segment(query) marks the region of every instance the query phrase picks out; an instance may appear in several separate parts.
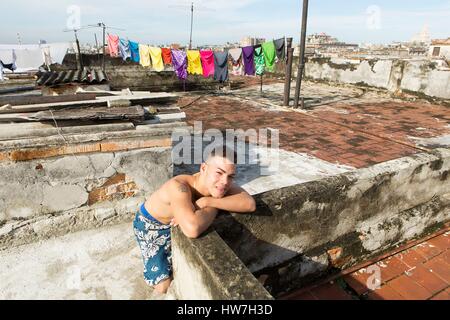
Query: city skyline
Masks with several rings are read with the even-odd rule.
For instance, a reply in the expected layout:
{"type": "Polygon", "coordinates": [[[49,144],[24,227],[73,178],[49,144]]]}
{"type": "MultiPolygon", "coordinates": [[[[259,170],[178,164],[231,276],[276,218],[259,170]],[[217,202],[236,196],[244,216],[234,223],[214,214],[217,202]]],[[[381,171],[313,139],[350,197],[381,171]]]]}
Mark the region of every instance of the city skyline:
{"type": "MultiPolygon", "coordinates": [[[[69,1],[61,1],[49,0],[39,3],[23,0],[17,0],[4,3],[16,14],[3,17],[3,23],[9,27],[0,29],[0,43],[18,43],[18,34],[22,43],[36,43],[42,39],[48,42],[73,41],[73,33],[62,31],[72,26],[83,26],[100,22],[123,30],[112,29],[108,31],[122,37],[144,43],[159,44],[179,43],[185,46],[189,41],[190,17],[190,1],[168,0],[170,1],[155,0],[144,2],[129,0],[125,11],[122,3],[113,0],[91,3],[87,0],[69,1]]],[[[375,2],[351,0],[342,5],[336,1],[326,0],[318,2],[310,1],[308,16],[308,34],[324,32],[346,43],[390,43],[396,41],[408,41],[426,25],[432,38],[447,38],[450,33],[450,28],[446,22],[450,16],[450,1],[434,0],[428,1],[425,6],[422,1],[399,1],[392,3],[385,0],[375,2]]],[[[278,1],[277,5],[265,0],[232,0],[227,2],[211,0],[209,1],[194,1],[194,14],[193,45],[218,44],[229,42],[237,42],[244,37],[249,36],[270,39],[285,36],[293,37],[295,43],[299,40],[301,17],[301,1],[278,1]]],[[[78,35],[81,42],[95,44],[94,32],[101,43],[101,28],[79,30],[78,35]]]]}

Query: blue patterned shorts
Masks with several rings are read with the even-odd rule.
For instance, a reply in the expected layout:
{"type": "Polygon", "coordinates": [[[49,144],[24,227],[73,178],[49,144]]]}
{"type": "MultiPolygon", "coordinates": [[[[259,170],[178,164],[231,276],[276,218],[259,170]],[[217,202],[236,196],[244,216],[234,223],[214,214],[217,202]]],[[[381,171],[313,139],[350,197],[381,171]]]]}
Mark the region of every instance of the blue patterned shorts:
{"type": "Polygon", "coordinates": [[[134,231],[143,258],[144,266],[144,279],[149,285],[153,286],[170,277],[172,272],[171,242],[170,225],[163,224],[150,215],[142,203],[133,223],[134,231]]]}

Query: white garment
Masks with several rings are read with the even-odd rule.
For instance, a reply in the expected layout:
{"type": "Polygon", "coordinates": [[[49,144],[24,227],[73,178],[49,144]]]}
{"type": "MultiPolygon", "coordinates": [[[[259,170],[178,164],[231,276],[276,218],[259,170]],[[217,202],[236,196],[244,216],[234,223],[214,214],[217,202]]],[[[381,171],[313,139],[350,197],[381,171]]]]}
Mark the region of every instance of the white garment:
{"type": "Polygon", "coordinates": [[[4,80],[3,75],[3,67],[1,63],[0,66],[0,81],[3,81],[4,80]]]}
{"type": "Polygon", "coordinates": [[[0,60],[5,64],[10,64],[15,62],[14,59],[13,50],[11,49],[0,49],[0,60]]]}
{"type": "Polygon", "coordinates": [[[42,51],[40,48],[31,50],[25,49],[14,50],[15,58],[15,63],[17,68],[14,72],[23,72],[27,71],[38,70],[39,68],[44,62],[42,51]]]}
{"type": "Polygon", "coordinates": [[[232,67],[231,74],[236,75],[244,75],[243,71],[242,56],[242,48],[233,48],[228,51],[232,61],[232,67]]]}

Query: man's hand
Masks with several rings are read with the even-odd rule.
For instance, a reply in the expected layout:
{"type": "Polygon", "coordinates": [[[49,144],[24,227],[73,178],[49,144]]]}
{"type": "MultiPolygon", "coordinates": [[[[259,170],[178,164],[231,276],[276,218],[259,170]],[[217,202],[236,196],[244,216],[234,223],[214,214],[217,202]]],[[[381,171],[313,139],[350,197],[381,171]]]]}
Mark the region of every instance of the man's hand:
{"type": "Polygon", "coordinates": [[[211,206],[210,203],[210,201],[211,197],[202,197],[197,200],[196,201],[195,205],[200,209],[211,206]]]}
{"type": "Polygon", "coordinates": [[[172,218],[170,224],[170,226],[174,226],[174,227],[178,226],[178,223],[175,218],[172,218]]]}

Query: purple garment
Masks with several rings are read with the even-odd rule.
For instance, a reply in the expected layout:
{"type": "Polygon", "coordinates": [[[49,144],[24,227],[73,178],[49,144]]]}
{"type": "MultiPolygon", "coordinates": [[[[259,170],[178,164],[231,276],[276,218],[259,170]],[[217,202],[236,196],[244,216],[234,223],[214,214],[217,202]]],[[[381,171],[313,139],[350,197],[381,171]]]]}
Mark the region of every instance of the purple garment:
{"type": "Polygon", "coordinates": [[[175,72],[177,76],[180,80],[185,80],[187,77],[187,59],[186,52],[180,50],[176,50],[172,49],[171,51],[172,55],[172,62],[175,72]]]}
{"type": "Polygon", "coordinates": [[[244,64],[245,72],[246,75],[254,75],[255,73],[254,60],[254,50],[253,46],[242,47],[243,56],[243,60],[244,64]]]}

